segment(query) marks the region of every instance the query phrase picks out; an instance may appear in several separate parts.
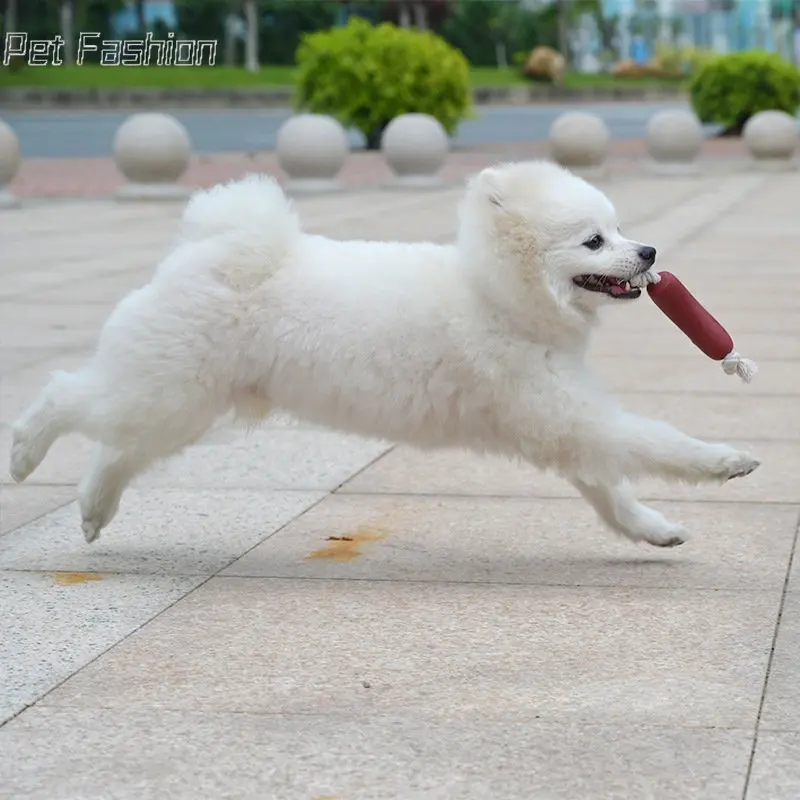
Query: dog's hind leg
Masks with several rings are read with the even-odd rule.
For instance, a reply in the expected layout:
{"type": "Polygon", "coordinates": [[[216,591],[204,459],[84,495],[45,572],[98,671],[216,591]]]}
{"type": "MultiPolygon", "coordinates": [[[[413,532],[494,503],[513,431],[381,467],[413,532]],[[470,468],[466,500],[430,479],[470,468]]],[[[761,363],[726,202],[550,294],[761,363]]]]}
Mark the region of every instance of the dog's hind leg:
{"type": "Polygon", "coordinates": [[[131,450],[122,450],[103,444],[97,445],[92,463],[79,485],[79,501],[82,519],[82,529],[87,542],[93,542],[112,520],[117,512],[122,494],[133,478],[147,469],[153,462],[176,455],[200,438],[214,422],[215,414],[209,408],[205,413],[198,412],[192,419],[192,424],[181,426],[175,421],[164,419],[148,431],[144,431],[136,447],[131,450]],[[165,430],[172,430],[172,435],[168,440],[161,433],[165,430]]]}
{"type": "Polygon", "coordinates": [[[634,541],[645,541],[658,547],[673,547],[684,543],[688,536],[687,532],[679,526],[669,522],[660,512],[641,503],[637,500],[629,483],[625,479],[613,485],[599,484],[591,485],[573,477],[572,482],[582,495],[594,508],[601,519],[615,531],[634,541]]]}
{"type": "Polygon", "coordinates": [[[32,404],[12,426],[13,439],[10,463],[10,473],[15,481],[22,482],[38,467],[55,441],[61,436],[78,429],[92,391],[89,379],[82,373],[55,372],[32,404]]]}
{"type": "Polygon", "coordinates": [[[146,468],[152,459],[146,457],[141,453],[126,453],[99,443],[95,450],[91,465],[79,485],[79,501],[82,519],[82,528],[86,541],[90,543],[97,539],[101,530],[109,524],[117,512],[123,491],[134,477],[146,468]]]}

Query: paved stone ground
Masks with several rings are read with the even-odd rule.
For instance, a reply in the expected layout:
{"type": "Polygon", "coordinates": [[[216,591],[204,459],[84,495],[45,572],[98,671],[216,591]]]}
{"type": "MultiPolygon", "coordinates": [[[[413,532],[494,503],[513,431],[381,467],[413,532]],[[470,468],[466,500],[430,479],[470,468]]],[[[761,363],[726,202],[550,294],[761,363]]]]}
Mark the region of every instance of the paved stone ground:
{"type": "MultiPolygon", "coordinates": [[[[0,797],[50,800],[199,798],[605,800],[609,798],[795,800],[800,794],[800,573],[793,558],[800,507],[798,253],[798,175],[764,175],[742,171],[661,182],[628,170],[606,183],[630,234],[660,248],[662,268],[675,270],[735,334],[738,349],[761,362],[757,382],[746,388],[699,353],[646,299],[611,313],[590,354],[594,364],[629,408],[671,421],[693,434],[740,444],[763,458],[763,467],[746,481],[699,489],[646,482],[640,493],[697,534],[686,546],[666,553],[614,539],[566,484],[521,466],[458,454],[427,455],[277,421],[250,436],[221,426],[203,444],[146,476],[126,495],[117,521],[92,548],[83,543],[73,494],[88,452],[82,439],[63,440],[28,484],[0,486],[0,719],[0,797]]],[[[7,464],[9,424],[53,368],[71,368],[84,357],[109,309],[125,292],[145,282],[174,235],[179,208],[78,200],[34,205],[2,215],[0,463],[7,464]]],[[[297,201],[308,227],[333,236],[445,240],[453,234],[457,189],[421,194],[367,191],[297,201]]]]}

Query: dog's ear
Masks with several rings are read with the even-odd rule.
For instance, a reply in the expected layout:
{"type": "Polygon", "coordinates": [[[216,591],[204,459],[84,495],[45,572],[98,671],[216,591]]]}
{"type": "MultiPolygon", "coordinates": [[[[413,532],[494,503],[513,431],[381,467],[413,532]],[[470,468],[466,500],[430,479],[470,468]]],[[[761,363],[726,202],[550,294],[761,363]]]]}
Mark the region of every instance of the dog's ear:
{"type": "Polygon", "coordinates": [[[488,202],[497,208],[503,209],[504,204],[505,194],[502,176],[499,170],[495,168],[486,168],[480,174],[480,179],[482,191],[488,202]]]}

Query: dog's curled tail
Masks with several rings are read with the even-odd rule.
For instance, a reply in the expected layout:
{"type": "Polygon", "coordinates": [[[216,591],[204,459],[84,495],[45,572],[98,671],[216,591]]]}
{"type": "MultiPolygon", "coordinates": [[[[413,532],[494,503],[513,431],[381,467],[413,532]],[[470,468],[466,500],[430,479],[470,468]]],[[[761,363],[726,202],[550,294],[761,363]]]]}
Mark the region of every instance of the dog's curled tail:
{"type": "Polygon", "coordinates": [[[217,264],[216,271],[227,283],[239,289],[253,288],[276,271],[285,263],[290,250],[300,233],[300,223],[288,199],[275,179],[266,175],[249,174],[243,178],[194,193],[183,214],[181,234],[185,242],[201,242],[215,240],[223,242],[228,255],[217,264]]]}
{"type": "Polygon", "coordinates": [[[250,174],[241,179],[227,182],[193,194],[184,212],[182,230],[183,237],[188,240],[198,241],[220,235],[231,234],[239,240],[249,240],[260,247],[276,245],[276,240],[299,231],[299,223],[290,203],[276,180],[268,175],[250,174]]]}

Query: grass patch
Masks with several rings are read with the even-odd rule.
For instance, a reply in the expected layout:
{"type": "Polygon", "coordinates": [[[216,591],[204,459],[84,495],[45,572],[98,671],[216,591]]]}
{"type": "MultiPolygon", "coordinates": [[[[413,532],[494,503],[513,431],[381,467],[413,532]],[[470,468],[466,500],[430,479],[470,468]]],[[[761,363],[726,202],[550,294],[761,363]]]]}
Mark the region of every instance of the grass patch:
{"type": "Polygon", "coordinates": [[[470,67],[470,79],[473,86],[479,87],[512,86],[525,84],[527,82],[518,70],[512,68],[470,67]]]}
{"type": "Polygon", "coordinates": [[[654,88],[663,88],[682,89],[688,81],[683,78],[662,78],[649,76],[637,77],[617,77],[607,74],[592,74],[570,73],[565,76],[564,86],[571,88],[599,88],[616,89],[629,87],[654,88]]]}
{"type": "Polygon", "coordinates": [[[0,70],[0,86],[7,87],[69,89],[111,89],[115,88],[192,89],[208,88],[213,89],[283,87],[291,87],[293,83],[294,66],[264,66],[256,74],[238,67],[178,67],[174,66],[162,67],[105,67],[92,64],[80,66],[24,67],[15,73],[6,69],[0,70]]]}
{"type": "MultiPolygon", "coordinates": [[[[292,88],[295,68],[291,66],[264,66],[256,73],[251,73],[240,67],[104,67],[95,65],[50,67],[24,67],[17,71],[0,68],[0,87],[71,89],[204,89],[224,89],[279,87],[292,88]]],[[[662,88],[681,88],[685,81],[650,77],[632,78],[618,78],[608,75],[591,75],[570,73],[565,76],[564,86],[568,88],[616,88],[631,87],[662,88]]],[[[515,68],[474,67],[470,70],[471,82],[474,87],[495,87],[524,85],[528,83],[515,68]]]]}

